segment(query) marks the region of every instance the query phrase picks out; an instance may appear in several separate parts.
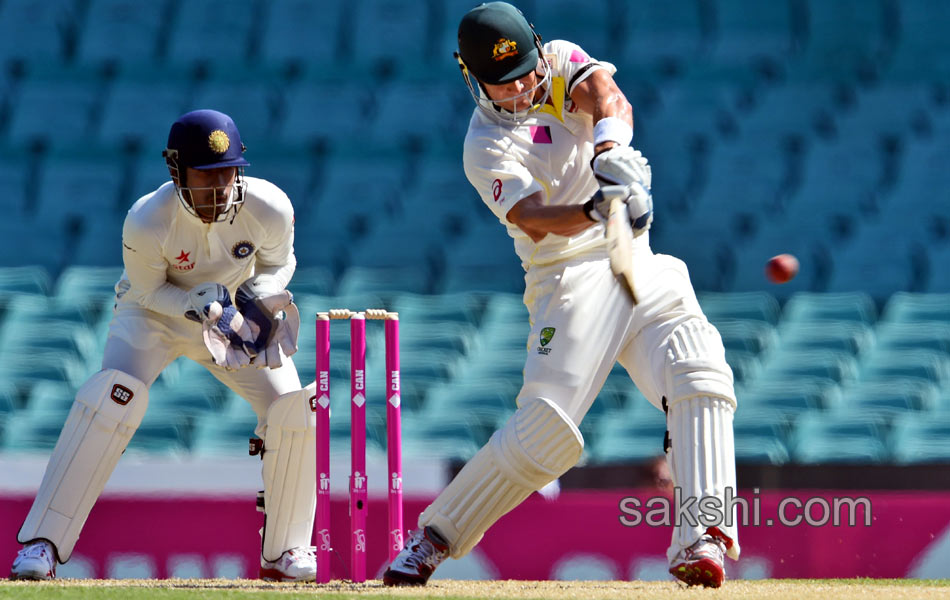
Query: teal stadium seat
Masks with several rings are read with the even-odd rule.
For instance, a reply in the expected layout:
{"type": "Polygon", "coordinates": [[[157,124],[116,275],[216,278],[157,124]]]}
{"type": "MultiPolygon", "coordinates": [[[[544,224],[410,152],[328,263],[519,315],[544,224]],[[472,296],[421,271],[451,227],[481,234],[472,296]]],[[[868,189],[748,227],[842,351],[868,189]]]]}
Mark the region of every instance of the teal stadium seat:
{"type": "Polygon", "coordinates": [[[496,381],[487,380],[467,383],[446,383],[432,385],[427,391],[422,414],[435,420],[460,416],[471,416],[485,423],[494,422],[507,417],[517,409],[516,402],[518,387],[506,381],[496,381]]]}
{"type": "Polygon", "coordinates": [[[742,350],[726,350],[725,357],[733,373],[735,383],[741,383],[753,381],[757,379],[762,370],[762,360],[753,352],[742,350]]]}
{"type": "Polygon", "coordinates": [[[789,453],[786,444],[790,428],[790,421],[771,410],[748,407],[740,399],[740,407],[735,414],[733,427],[736,458],[737,463],[774,464],[783,464],[789,461],[789,453]]]}
{"type": "Polygon", "coordinates": [[[794,461],[803,464],[829,464],[834,463],[873,464],[890,461],[891,456],[886,444],[886,428],[883,420],[880,416],[830,413],[828,412],[816,413],[809,412],[804,414],[796,420],[790,444],[794,461]]]}
{"type": "Polygon", "coordinates": [[[899,10],[900,42],[897,46],[892,59],[887,66],[885,77],[893,80],[920,79],[930,81],[942,80],[950,74],[950,43],[942,25],[950,20],[950,6],[941,0],[903,0],[898,4],[899,10]]]}
{"type": "Polygon", "coordinates": [[[730,319],[740,319],[759,320],[774,325],[778,322],[781,310],[778,302],[772,294],[761,292],[718,293],[712,292],[701,292],[697,294],[699,302],[706,316],[714,325],[722,321],[730,319]]]}
{"type": "Polygon", "coordinates": [[[465,461],[471,458],[488,439],[491,427],[480,421],[473,415],[457,415],[452,418],[446,418],[435,421],[424,415],[415,418],[407,416],[402,419],[402,439],[404,460],[430,460],[435,459],[465,461]]]}
{"type": "Polygon", "coordinates": [[[200,456],[228,456],[235,457],[246,456],[248,452],[248,440],[254,436],[254,431],[257,425],[257,419],[252,410],[249,408],[237,415],[224,415],[220,414],[210,415],[196,421],[191,438],[190,448],[193,455],[200,456]]]}
{"type": "Polygon", "coordinates": [[[67,266],[56,280],[52,295],[58,303],[64,304],[68,302],[78,303],[87,298],[94,302],[114,298],[115,294],[115,286],[123,272],[123,267],[119,266],[103,267],[67,266]]]}
{"type": "Polygon", "coordinates": [[[950,355],[950,322],[944,321],[922,321],[905,323],[888,321],[881,321],[875,331],[878,348],[886,350],[908,350],[917,349],[938,351],[950,355]]]}
{"type": "Polygon", "coordinates": [[[936,400],[935,385],[927,383],[909,380],[859,382],[842,388],[841,409],[852,414],[872,414],[890,417],[911,411],[928,411],[934,408],[936,400]]]}
{"type": "Polygon", "coordinates": [[[822,383],[829,381],[837,383],[845,383],[854,380],[858,374],[858,364],[855,358],[848,352],[828,350],[808,350],[802,351],[777,349],[769,355],[762,368],[759,377],[767,381],[807,381],[812,380],[822,383]]]}
{"type": "Polygon", "coordinates": [[[950,294],[946,293],[932,294],[927,294],[903,292],[897,292],[889,298],[883,309],[882,320],[889,322],[916,322],[920,321],[931,322],[939,321],[950,322],[950,294]]]}
{"type": "Polygon", "coordinates": [[[187,420],[183,415],[166,412],[165,413],[147,414],[135,433],[127,448],[127,453],[131,454],[164,455],[182,455],[189,452],[189,426],[187,420]]]}
{"type": "Polygon", "coordinates": [[[840,392],[837,385],[830,382],[800,380],[784,381],[778,380],[774,381],[761,378],[744,386],[737,386],[736,392],[739,403],[739,410],[736,414],[742,414],[747,410],[763,412],[768,411],[784,418],[796,416],[806,411],[823,410],[832,408],[840,402],[840,392]]]}
{"type": "Polygon", "coordinates": [[[666,430],[665,416],[661,411],[655,410],[638,411],[636,419],[627,416],[601,419],[589,439],[590,445],[588,449],[591,463],[605,464],[634,461],[645,461],[662,455],[664,434],[666,430]]]}
{"type": "Polygon", "coordinates": [[[8,266],[0,267],[0,294],[6,297],[22,294],[45,296],[50,291],[52,281],[46,269],[40,266],[33,265],[31,266],[8,266]]]}
{"type": "Polygon", "coordinates": [[[868,356],[860,364],[860,376],[863,381],[870,381],[891,382],[897,379],[906,379],[941,385],[950,380],[950,358],[944,352],[921,349],[898,350],[879,349],[868,356]]]}
{"type": "Polygon", "coordinates": [[[645,67],[651,67],[662,61],[688,62],[698,57],[703,49],[706,36],[705,25],[702,21],[699,2],[687,0],[679,3],[637,3],[624,5],[625,11],[618,17],[623,19],[622,23],[624,30],[623,43],[620,50],[620,56],[627,57],[628,62],[645,67]]]}
{"type": "MultiPolygon", "coordinates": [[[[120,203],[119,192],[122,176],[121,167],[118,162],[98,158],[94,159],[53,159],[46,162],[35,216],[56,227],[62,227],[68,218],[79,219],[88,227],[101,221],[107,222],[118,231],[113,237],[121,237],[121,225],[125,207],[120,203]]],[[[109,254],[112,261],[121,261],[120,246],[113,248],[103,247],[102,252],[109,254]]]]}
{"type": "Polygon", "coordinates": [[[449,294],[421,295],[406,293],[400,293],[392,299],[392,310],[400,314],[401,331],[405,330],[404,326],[434,328],[443,322],[467,323],[477,326],[484,310],[485,301],[483,297],[471,293],[449,294]]]}
{"type": "Polygon", "coordinates": [[[417,46],[421,40],[426,40],[429,35],[426,18],[420,18],[419,9],[408,10],[403,2],[396,0],[363,0],[360,5],[359,18],[353,20],[350,31],[353,40],[362,40],[350,45],[349,64],[361,73],[371,74],[394,69],[400,75],[427,74],[427,67],[448,59],[452,56],[437,56],[432,52],[419,53],[405,52],[393,52],[394,48],[410,49],[417,46]]]}
{"type": "Polygon", "coordinates": [[[778,340],[775,329],[772,325],[764,321],[752,319],[722,319],[717,322],[716,326],[722,338],[726,350],[743,351],[758,355],[774,346],[778,340]]]}
{"type": "Polygon", "coordinates": [[[743,66],[752,61],[768,60],[773,63],[782,63],[794,50],[791,4],[785,0],[770,2],[758,2],[743,0],[717,0],[714,4],[717,34],[712,52],[713,60],[716,64],[743,66]]]}
{"type": "Polygon", "coordinates": [[[950,462],[950,414],[937,414],[905,413],[895,419],[892,432],[889,440],[895,462],[903,464],[944,463],[950,462]]]}
{"type": "Polygon", "coordinates": [[[327,266],[313,265],[315,266],[308,265],[297,268],[291,281],[288,287],[295,296],[295,299],[302,294],[325,296],[332,294],[335,287],[335,278],[332,269],[327,266]]]}
{"type": "Polygon", "coordinates": [[[41,451],[48,452],[54,448],[65,423],[66,413],[62,413],[60,417],[51,420],[47,414],[37,418],[24,410],[12,413],[6,420],[4,451],[13,453],[20,452],[28,453],[41,451]]]}
{"type": "Polygon", "coordinates": [[[875,332],[868,325],[859,322],[845,321],[829,321],[827,322],[810,322],[800,323],[794,322],[784,323],[779,329],[780,347],[784,350],[806,351],[811,350],[826,350],[847,352],[853,355],[859,355],[865,353],[875,345],[875,332]]]}
{"type": "Polygon", "coordinates": [[[782,319],[788,324],[794,323],[840,321],[851,321],[872,325],[877,319],[877,310],[874,301],[868,294],[862,292],[818,293],[802,292],[793,295],[788,301],[783,310],[782,319]]]}
{"type": "MultiPolygon", "coordinates": [[[[97,140],[106,147],[119,148],[128,143],[137,143],[146,156],[150,156],[154,164],[163,165],[160,153],[166,146],[170,125],[182,114],[193,107],[187,105],[188,89],[192,84],[185,76],[184,72],[173,69],[163,70],[152,64],[147,68],[129,69],[116,79],[102,107],[102,119],[99,126],[97,140]],[[149,110],[143,111],[142,106],[148,106],[149,110]]],[[[135,198],[125,199],[126,207],[130,207],[135,198]]]]}

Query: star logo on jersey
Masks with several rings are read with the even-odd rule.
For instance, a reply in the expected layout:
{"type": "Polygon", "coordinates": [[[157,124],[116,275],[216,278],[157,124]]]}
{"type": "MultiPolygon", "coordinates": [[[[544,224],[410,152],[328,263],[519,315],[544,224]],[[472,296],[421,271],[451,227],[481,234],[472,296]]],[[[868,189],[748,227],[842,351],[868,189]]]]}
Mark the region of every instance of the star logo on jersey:
{"type": "Polygon", "coordinates": [[[210,149],[217,154],[223,154],[230,148],[230,140],[227,134],[221,130],[215,130],[209,135],[208,142],[210,149]]]}
{"type": "Polygon", "coordinates": [[[180,253],[175,259],[178,263],[178,264],[172,266],[177,270],[182,271],[188,271],[192,270],[195,266],[195,262],[190,260],[190,252],[186,252],[182,249],[180,253]]]}
{"type": "Polygon", "coordinates": [[[499,61],[511,56],[515,56],[519,53],[516,42],[505,38],[500,38],[495,44],[493,50],[493,60],[499,61]]]}

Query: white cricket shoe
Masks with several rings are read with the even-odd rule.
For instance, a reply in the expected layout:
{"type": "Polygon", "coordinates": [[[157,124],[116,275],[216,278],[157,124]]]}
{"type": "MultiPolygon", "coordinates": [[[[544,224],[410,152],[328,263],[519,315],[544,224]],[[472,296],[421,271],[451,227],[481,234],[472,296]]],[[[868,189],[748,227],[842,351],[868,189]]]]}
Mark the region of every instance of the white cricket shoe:
{"type": "Polygon", "coordinates": [[[406,543],[404,548],[397,556],[383,575],[383,583],[387,586],[420,586],[425,585],[437,566],[447,558],[449,554],[448,543],[431,527],[426,527],[420,530],[415,531],[406,543]]]}
{"type": "Polygon", "coordinates": [[[311,582],[316,580],[316,563],[315,546],[293,548],[284,552],[276,561],[265,561],[262,556],[259,578],[263,580],[291,582],[311,582]]]}
{"type": "Polygon", "coordinates": [[[55,554],[52,544],[44,540],[39,540],[26,545],[18,552],[11,569],[10,579],[39,580],[49,580],[55,578],[56,564],[55,554]]]}
{"type": "Polygon", "coordinates": [[[709,534],[705,534],[691,546],[679,552],[671,564],[669,572],[689,586],[700,585],[707,587],[717,588],[721,586],[725,578],[724,559],[726,544],[721,538],[709,534]]]}

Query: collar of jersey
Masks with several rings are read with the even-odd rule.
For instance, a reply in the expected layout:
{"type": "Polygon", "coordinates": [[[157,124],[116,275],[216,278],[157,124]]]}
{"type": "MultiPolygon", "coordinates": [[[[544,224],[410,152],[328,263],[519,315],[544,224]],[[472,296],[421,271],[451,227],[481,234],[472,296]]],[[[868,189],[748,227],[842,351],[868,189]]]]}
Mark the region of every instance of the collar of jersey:
{"type": "Polygon", "coordinates": [[[564,123],[563,114],[563,109],[565,97],[565,82],[563,77],[552,77],[551,82],[551,95],[550,93],[551,104],[545,103],[537,112],[551,114],[561,122],[564,123]]]}

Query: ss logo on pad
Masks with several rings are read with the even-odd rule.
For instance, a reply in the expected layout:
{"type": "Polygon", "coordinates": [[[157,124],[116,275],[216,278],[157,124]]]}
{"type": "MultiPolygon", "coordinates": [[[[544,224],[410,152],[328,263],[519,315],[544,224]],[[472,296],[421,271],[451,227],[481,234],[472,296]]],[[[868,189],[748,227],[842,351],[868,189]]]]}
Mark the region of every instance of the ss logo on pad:
{"type": "Polygon", "coordinates": [[[115,384],[110,395],[112,400],[121,405],[125,405],[133,398],[134,394],[131,390],[119,384],[115,384]]]}

